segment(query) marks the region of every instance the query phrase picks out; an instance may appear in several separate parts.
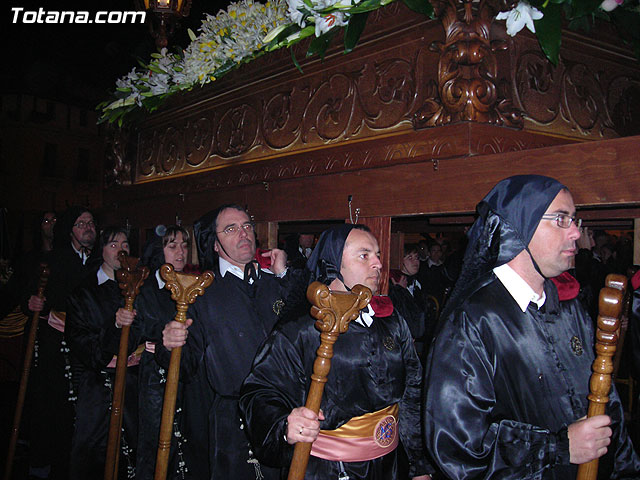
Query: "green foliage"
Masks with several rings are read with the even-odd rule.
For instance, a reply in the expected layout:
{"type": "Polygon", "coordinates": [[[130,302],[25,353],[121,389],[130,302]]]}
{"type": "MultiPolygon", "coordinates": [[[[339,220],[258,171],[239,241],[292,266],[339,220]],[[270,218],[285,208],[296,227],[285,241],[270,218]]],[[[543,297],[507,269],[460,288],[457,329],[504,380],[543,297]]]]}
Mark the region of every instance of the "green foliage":
{"type": "Polygon", "coordinates": [[[544,53],[554,65],[557,65],[559,58],[559,53],[561,42],[562,12],[562,8],[561,4],[553,3],[549,3],[544,10],[544,16],[539,20],[534,21],[537,37],[544,53]]]}

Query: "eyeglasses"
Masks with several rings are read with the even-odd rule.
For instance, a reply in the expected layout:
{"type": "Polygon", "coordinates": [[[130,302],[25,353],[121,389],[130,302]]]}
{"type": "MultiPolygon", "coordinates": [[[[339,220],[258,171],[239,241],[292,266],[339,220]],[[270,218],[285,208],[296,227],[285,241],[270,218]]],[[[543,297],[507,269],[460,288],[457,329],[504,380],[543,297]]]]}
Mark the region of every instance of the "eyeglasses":
{"type": "Polygon", "coordinates": [[[568,229],[573,223],[578,228],[580,228],[582,224],[582,219],[566,214],[559,213],[555,214],[545,214],[540,218],[547,220],[555,220],[557,224],[560,228],[568,229]]]}
{"type": "Polygon", "coordinates": [[[80,229],[93,228],[96,226],[95,225],[94,221],[90,221],[86,222],[84,221],[80,221],[76,223],[72,226],[79,228],[80,229]]]}
{"type": "Polygon", "coordinates": [[[241,225],[232,225],[228,226],[220,232],[215,232],[219,234],[223,233],[227,235],[238,235],[242,228],[247,234],[254,232],[254,225],[251,223],[245,223],[241,225]]]}
{"type": "Polygon", "coordinates": [[[56,216],[51,218],[44,218],[42,221],[42,223],[47,224],[55,224],[57,220],[56,216]]]}

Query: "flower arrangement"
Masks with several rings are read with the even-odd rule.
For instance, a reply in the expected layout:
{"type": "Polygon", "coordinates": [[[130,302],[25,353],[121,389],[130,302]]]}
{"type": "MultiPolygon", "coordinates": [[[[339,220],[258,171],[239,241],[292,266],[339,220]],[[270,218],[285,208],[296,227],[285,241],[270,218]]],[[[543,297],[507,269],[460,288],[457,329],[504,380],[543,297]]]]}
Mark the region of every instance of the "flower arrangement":
{"type": "MultiPolygon", "coordinates": [[[[338,27],[347,27],[345,42],[345,52],[352,51],[365,25],[367,13],[395,0],[346,0],[346,4],[339,0],[270,0],[265,4],[250,0],[242,0],[230,4],[227,10],[222,10],[216,15],[207,15],[203,21],[197,36],[190,30],[191,43],[182,53],[171,53],[164,49],[159,53],[153,54],[149,64],[142,63],[116,82],[115,98],[101,103],[97,108],[103,112],[101,120],[121,125],[126,117],[143,106],[148,111],[154,111],[169,95],[214,81],[238,66],[250,61],[267,52],[292,45],[311,35],[316,35],[307,54],[324,54],[338,27]]],[[[414,10],[433,15],[433,9],[427,0],[402,0],[414,10]]]]}
{"type": "MultiPolygon", "coordinates": [[[[97,108],[103,112],[101,121],[115,122],[121,125],[127,116],[143,107],[148,111],[154,111],[169,95],[214,81],[238,66],[268,52],[295,44],[305,38],[313,36],[306,56],[316,54],[323,58],[330,43],[340,29],[345,27],[344,50],[346,54],[355,47],[366,24],[368,13],[395,0],[268,0],[266,4],[251,0],[239,0],[215,15],[206,15],[197,35],[189,30],[191,44],[181,53],[170,53],[165,49],[153,55],[149,64],[141,64],[116,82],[115,98],[100,104],[97,108]]],[[[498,13],[496,20],[506,20],[507,33],[513,36],[525,27],[536,34],[544,53],[556,65],[558,61],[562,23],[567,19],[570,28],[588,29],[596,18],[614,22],[623,38],[634,46],[637,55],[640,59],[640,0],[518,0],[511,10],[498,13]]],[[[417,12],[433,17],[434,11],[429,0],[402,0],[408,7],[417,12]]],[[[300,68],[294,56],[293,62],[300,68]]]]}
{"type": "Polygon", "coordinates": [[[228,10],[222,10],[216,15],[207,15],[203,21],[197,36],[190,30],[191,44],[181,53],[169,53],[166,48],[153,55],[149,64],[141,64],[139,68],[135,68],[124,77],[116,81],[115,100],[103,102],[97,107],[103,111],[101,121],[117,122],[121,126],[125,117],[133,111],[142,107],[149,111],[155,110],[168,95],[213,81],[239,65],[255,58],[264,52],[264,38],[270,30],[286,23],[286,3],[282,0],[269,1],[265,4],[248,0],[243,0],[229,4],[228,10]]]}
{"type": "Polygon", "coordinates": [[[636,57],[640,58],[640,2],[636,0],[519,0],[513,9],[507,12],[501,12],[496,16],[496,20],[506,20],[507,33],[513,37],[526,26],[532,32],[536,34],[542,49],[545,54],[554,65],[558,63],[563,21],[568,22],[568,29],[589,31],[595,19],[598,19],[613,23],[623,40],[631,44],[634,50],[636,57]]]}

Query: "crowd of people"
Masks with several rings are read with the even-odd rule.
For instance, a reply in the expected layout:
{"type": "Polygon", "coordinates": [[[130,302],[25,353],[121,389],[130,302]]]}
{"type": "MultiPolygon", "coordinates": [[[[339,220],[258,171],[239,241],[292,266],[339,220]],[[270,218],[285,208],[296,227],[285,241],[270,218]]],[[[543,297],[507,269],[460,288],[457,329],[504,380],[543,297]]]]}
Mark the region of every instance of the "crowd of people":
{"type": "MultiPolygon", "coordinates": [[[[327,229],[317,239],[308,231],[294,237],[283,249],[259,250],[252,220],[244,207],[226,203],[195,221],[192,236],[181,225],[159,226],[149,236],[139,259],[150,271],[130,310],[126,308],[115,273],[121,267],[118,252],[129,253],[128,230],[115,226],[98,230],[91,210],[73,206],[58,219],[53,211],[42,216],[43,246],[20,268],[3,293],[3,316],[19,305],[26,314],[39,311],[40,322],[28,398],[29,476],[34,479],[103,479],[118,350],[122,328],[129,327],[126,385],[117,478],[154,479],[164,392],[172,349],[181,348],[180,372],[167,479],[285,479],[297,443],[312,443],[305,479],[375,480],[503,478],[575,479],[577,465],[600,458],[600,478],[640,479],[640,461],[626,429],[621,401],[614,387],[605,414],[586,418],[594,339],[595,274],[621,269],[623,253],[606,257],[606,243],[582,229],[569,189],[555,179],[527,174],[500,181],[477,206],[477,219],[468,232],[468,244],[458,250],[432,239],[405,245],[401,264],[390,270],[389,296],[380,295],[382,265],[377,237],[364,225],[342,224],[327,229]],[[305,297],[307,286],[316,280],[335,292],[350,292],[357,284],[369,288],[372,298],[336,342],[319,412],[305,407],[321,339],[305,297]],[[159,270],[167,262],[177,272],[211,270],[215,280],[190,306],[184,323],[175,320],[176,306],[159,270]],[[51,272],[43,298],[36,295],[38,262],[47,261],[51,272]],[[570,294],[555,281],[569,270],[579,278],[570,294]],[[198,266],[188,266],[188,249],[197,249],[198,266]]],[[[632,318],[629,338],[640,368],[640,318],[632,318]]],[[[632,310],[640,317],[640,292],[636,290],[632,310]]],[[[640,288],[640,273],[631,284],[640,288]]]]}

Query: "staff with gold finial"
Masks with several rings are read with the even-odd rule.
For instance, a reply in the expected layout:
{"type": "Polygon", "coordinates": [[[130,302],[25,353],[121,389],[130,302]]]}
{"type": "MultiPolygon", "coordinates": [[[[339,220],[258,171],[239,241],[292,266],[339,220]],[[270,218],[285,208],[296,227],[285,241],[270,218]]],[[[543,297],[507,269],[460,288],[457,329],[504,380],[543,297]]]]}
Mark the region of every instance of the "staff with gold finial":
{"type": "MultiPolygon", "coordinates": [[[[167,472],[173,423],[179,376],[181,353],[181,347],[172,348],[165,390],[156,463],[154,480],[165,480],[167,472]]],[[[213,272],[207,271],[200,275],[187,274],[176,272],[170,264],[164,264],[159,271],[165,283],[165,287],[170,290],[177,309],[175,321],[184,324],[187,319],[186,314],[189,304],[194,303],[197,297],[204,294],[205,289],[210,286],[214,279],[213,272]]]]}

